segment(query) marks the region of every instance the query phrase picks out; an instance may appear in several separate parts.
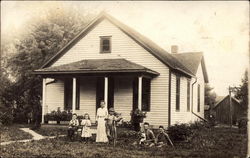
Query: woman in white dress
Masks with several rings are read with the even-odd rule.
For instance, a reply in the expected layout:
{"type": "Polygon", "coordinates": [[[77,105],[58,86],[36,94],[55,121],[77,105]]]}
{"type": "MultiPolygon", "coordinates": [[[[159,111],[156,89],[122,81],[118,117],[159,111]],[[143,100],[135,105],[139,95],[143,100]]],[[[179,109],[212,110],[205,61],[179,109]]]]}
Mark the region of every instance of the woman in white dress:
{"type": "Polygon", "coordinates": [[[101,101],[101,106],[102,107],[98,108],[96,117],[97,125],[97,129],[96,142],[108,142],[108,140],[106,132],[105,120],[107,117],[108,116],[108,112],[106,108],[105,107],[105,102],[103,101],[101,101]]]}

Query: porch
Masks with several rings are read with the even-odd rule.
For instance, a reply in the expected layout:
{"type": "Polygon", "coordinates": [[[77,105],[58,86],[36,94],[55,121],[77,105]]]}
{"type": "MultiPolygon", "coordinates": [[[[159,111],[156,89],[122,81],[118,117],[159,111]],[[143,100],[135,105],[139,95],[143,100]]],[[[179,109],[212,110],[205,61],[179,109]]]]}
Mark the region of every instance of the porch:
{"type": "Polygon", "coordinates": [[[89,113],[92,122],[94,122],[97,108],[99,109],[100,101],[104,99],[108,109],[112,107],[118,112],[122,114],[123,120],[130,121],[130,113],[132,109],[138,108],[145,111],[148,111],[150,106],[150,89],[151,79],[159,75],[158,73],[142,66],[123,59],[97,59],[93,60],[85,60],[64,65],[41,69],[36,71],[37,74],[42,75],[43,79],[42,119],[43,124],[44,122],[44,115],[58,108],[65,110],[71,110],[79,115],[84,115],[84,113],[89,113]]]}

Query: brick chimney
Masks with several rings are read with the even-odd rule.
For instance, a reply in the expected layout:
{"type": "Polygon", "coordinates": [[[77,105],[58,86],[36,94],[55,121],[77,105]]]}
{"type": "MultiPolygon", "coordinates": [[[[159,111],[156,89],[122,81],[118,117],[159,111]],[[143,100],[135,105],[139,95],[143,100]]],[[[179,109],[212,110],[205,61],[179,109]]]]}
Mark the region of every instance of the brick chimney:
{"type": "Polygon", "coordinates": [[[171,48],[171,53],[175,54],[178,53],[178,46],[176,45],[172,45],[171,48]]]}

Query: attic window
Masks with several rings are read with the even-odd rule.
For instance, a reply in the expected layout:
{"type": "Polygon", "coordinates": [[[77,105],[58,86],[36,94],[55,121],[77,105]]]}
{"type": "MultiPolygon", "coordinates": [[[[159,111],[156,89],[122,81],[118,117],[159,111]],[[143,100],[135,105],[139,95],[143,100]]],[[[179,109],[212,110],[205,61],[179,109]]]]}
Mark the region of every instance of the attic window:
{"type": "Polygon", "coordinates": [[[100,53],[111,53],[111,36],[101,36],[100,39],[100,53]]]}

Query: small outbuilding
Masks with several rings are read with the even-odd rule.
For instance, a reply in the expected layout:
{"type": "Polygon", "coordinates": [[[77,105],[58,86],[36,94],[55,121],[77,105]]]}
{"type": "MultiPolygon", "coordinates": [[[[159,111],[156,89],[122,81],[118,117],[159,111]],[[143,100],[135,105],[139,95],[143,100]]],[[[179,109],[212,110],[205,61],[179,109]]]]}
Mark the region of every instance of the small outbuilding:
{"type": "Polygon", "coordinates": [[[215,113],[215,118],[218,123],[226,124],[230,124],[230,114],[231,112],[232,120],[232,124],[236,125],[238,119],[244,115],[244,109],[240,103],[235,97],[231,97],[231,110],[230,107],[230,96],[228,95],[226,96],[218,96],[216,99],[216,103],[212,111],[215,113]]]}

